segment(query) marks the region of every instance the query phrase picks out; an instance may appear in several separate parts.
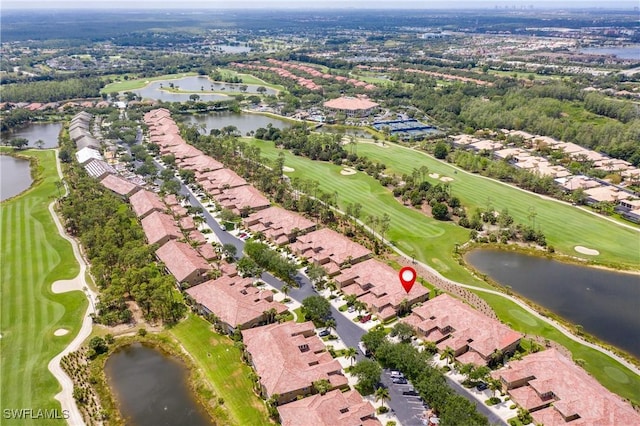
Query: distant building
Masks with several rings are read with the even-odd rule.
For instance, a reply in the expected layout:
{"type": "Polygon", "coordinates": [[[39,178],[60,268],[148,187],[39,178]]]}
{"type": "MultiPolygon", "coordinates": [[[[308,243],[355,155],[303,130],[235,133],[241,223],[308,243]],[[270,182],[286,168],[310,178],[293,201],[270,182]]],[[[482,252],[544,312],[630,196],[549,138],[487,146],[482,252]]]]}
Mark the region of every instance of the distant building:
{"type": "Polygon", "coordinates": [[[109,174],[101,180],[101,184],[112,191],[119,195],[123,197],[128,197],[136,192],[142,188],[120,177],[112,174],[109,174]]]}
{"type": "Polygon", "coordinates": [[[315,228],[315,223],[297,213],[292,212],[279,207],[273,206],[253,213],[242,221],[252,232],[260,232],[264,234],[266,238],[278,244],[288,244],[297,236],[312,230],[315,228]]]}
{"type": "Polygon", "coordinates": [[[379,107],[379,104],[364,98],[345,97],[341,97],[326,102],[322,105],[326,108],[344,113],[349,117],[365,117],[370,115],[375,109],[379,107]]]}
{"type": "Polygon", "coordinates": [[[154,193],[143,189],[134,194],[130,197],[129,201],[137,217],[141,220],[148,216],[150,214],[155,211],[160,212],[167,210],[167,207],[158,196],[154,193]]]}
{"type": "Polygon", "coordinates": [[[168,242],[169,240],[182,238],[182,233],[175,223],[172,217],[159,211],[153,211],[141,220],[141,224],[149,244],[157,244],[161,246],[168,242]]]}

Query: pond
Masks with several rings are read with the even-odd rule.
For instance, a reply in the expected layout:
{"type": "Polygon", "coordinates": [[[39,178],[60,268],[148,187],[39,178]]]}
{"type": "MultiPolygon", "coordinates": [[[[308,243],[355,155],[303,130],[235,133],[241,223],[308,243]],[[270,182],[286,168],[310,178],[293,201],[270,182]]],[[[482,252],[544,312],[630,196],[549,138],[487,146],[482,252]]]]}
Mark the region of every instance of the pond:
{"type": "MultiPolygon", "coordinates": [[[[217,101],[231,99],[223,94],[209,93],[212,92],[229,92],[233,94],[241,93],[240,87],[242,84],[218,82],[213,81],[205,76],[191,76],[177,79],[153,81],[143,88],[131,91],[146,99],[153,99],[170,102],[182,102],[189,101],[192,94],[196,93],[201,101],[217,101]],[[191,93],[176,93],[163,90],[171,87],[171,85],[178,90],[191,93]]],[[[259,85],[245,85],[247,88],[244,94],[249,95],[258,93],[259,85]]],[[[275,90],[267,87],[265,94],[276,94],[275,90]]]]}
{"type": "Polygon", "coordinates": [[[31,185],[33,181],[31,177],[30,161],[6,155],[0,155],[0,201],[13,197],[28,189],[31,185]]]}
{"type": "Polygon", "coordinates": [[[215,112],[206,114],[190,115],[187,122],[204,125],[206,129],[205,131],[208,135],[211,129],[220,129],[226,126],[235,126],[243,136],[248,132],[257,130],[259,128],[267,128],[268,124],[280,129],[291,127],[292,124],[284,120],[269,116],[259,114],[243,113],[235,113],[229,111],[215,112]]]}
{"type": "Polygon", "coordinates": [[[640,316],[637,311],[640,300],[640,277],[636,275],[564,263],[545,258],[504,251],[485,249],[477,249],[468,253],[464,258],[468,263],[503,286],[511,286],[515,292],[571,322],[582,325],[585,331],[601,339],[640,358],[640,316]]]}
{"type": "Polygon", "coordinates": [[[120,411],[127,425],[146,426],[165,425],[169,426],[181,424],[195,426],[210,426],[215,424],[209,417],[202,406],[196,400],[187,383],[188,370],[177,358],[167,356],[155,349],[137,343],[122,348],[109,357],[105,366],[105,374],[117,400],[120,411]]]}
{"type": "Polygon", "coordinates": [[[613,55],[621,59],[629,59],[633,60],[640,61],[640,45],[628,45],[630,46],[610,47],[586,48],[580,49],[580,52],[588,54],[603,55],[613,55]]]}
{"type": "Polygon", "coordinates": [[[3,141],[15,138],[25,138],[29,140],[29,147],[36,147],[35,142],[41,139],[44,143],[43,148],[54,148],[58,147],[58,137],[62,127],[62,123],[32,123],[13,129],[7,132],[2,133],[2,137],[3,141]]]}

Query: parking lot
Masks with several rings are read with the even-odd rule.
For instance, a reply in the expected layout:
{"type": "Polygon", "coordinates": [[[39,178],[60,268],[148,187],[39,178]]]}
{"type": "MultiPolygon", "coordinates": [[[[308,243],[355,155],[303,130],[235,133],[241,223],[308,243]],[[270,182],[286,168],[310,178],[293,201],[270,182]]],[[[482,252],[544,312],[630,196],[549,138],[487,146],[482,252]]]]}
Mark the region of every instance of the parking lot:
{"type": "MultiPolygon", "coordinates": [[[[404,383],[394,383],[391,371],[386,369],[382,371],[381,380],[382,384],[389,389],[390,399],[390,406],[393,407],[395,415],[403,426],[419,426],[427,424],[426,420],[423,421],[425,411],[428,409],[428,406],[416,392],[410,382],[404,383]]],[[[403,380],[395,380],[401,382],[403,380]]]]}

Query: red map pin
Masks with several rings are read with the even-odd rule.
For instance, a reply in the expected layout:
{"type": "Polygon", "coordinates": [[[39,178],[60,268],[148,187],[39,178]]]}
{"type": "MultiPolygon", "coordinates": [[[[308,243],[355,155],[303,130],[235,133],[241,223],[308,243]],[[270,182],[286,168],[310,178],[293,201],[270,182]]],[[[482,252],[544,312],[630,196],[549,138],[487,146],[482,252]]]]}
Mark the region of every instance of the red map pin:
{"type": "Polygon", "coordinates": [[[399,272],[399,277],[402,285],[406,292],[409,293],[413,286],[416,280],[417,276],[416,270],[408,266],[404,266],[399,272]]]}

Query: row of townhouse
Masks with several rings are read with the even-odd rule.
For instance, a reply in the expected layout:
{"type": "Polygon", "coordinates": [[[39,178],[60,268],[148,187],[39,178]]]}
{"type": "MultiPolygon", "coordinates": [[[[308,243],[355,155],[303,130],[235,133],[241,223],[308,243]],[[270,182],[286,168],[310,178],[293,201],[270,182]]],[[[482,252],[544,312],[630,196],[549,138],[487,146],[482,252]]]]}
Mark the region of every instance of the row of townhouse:
{"type": "Polygon", "coordinates": [[[640,199],[633,192],[605,181],[580,175],[574,175],[565,167],[551,164],[549,160],[535,153],[543,147],[561,151],[575,161],[589,161],[593,163],[595,169],[613,173],[618,173],[626,182],[633,183],[640,181],[640,170],[627,161],[610,158],[600,153],[587,149],[576,144],[559,141],[549,137],[534,135],[521,131],[512,131],[504,130],[504,134],[521,137],[528,143],[529,147],[523,148],[506,146],[501,142],[478,138],[468,135],[458,135],[453,137],[455,145],[462,146],[475,151],[491,151],[496,159],[510,160],[514,167],[531,171],[540,175],[553,177],[557,185],[567,192],[572,192],[578,189],[584,190],[587,204],[593,204],[607,202],[616,204],[616,208],[624,217],[633,222],[640,223],[640,199]]]}

